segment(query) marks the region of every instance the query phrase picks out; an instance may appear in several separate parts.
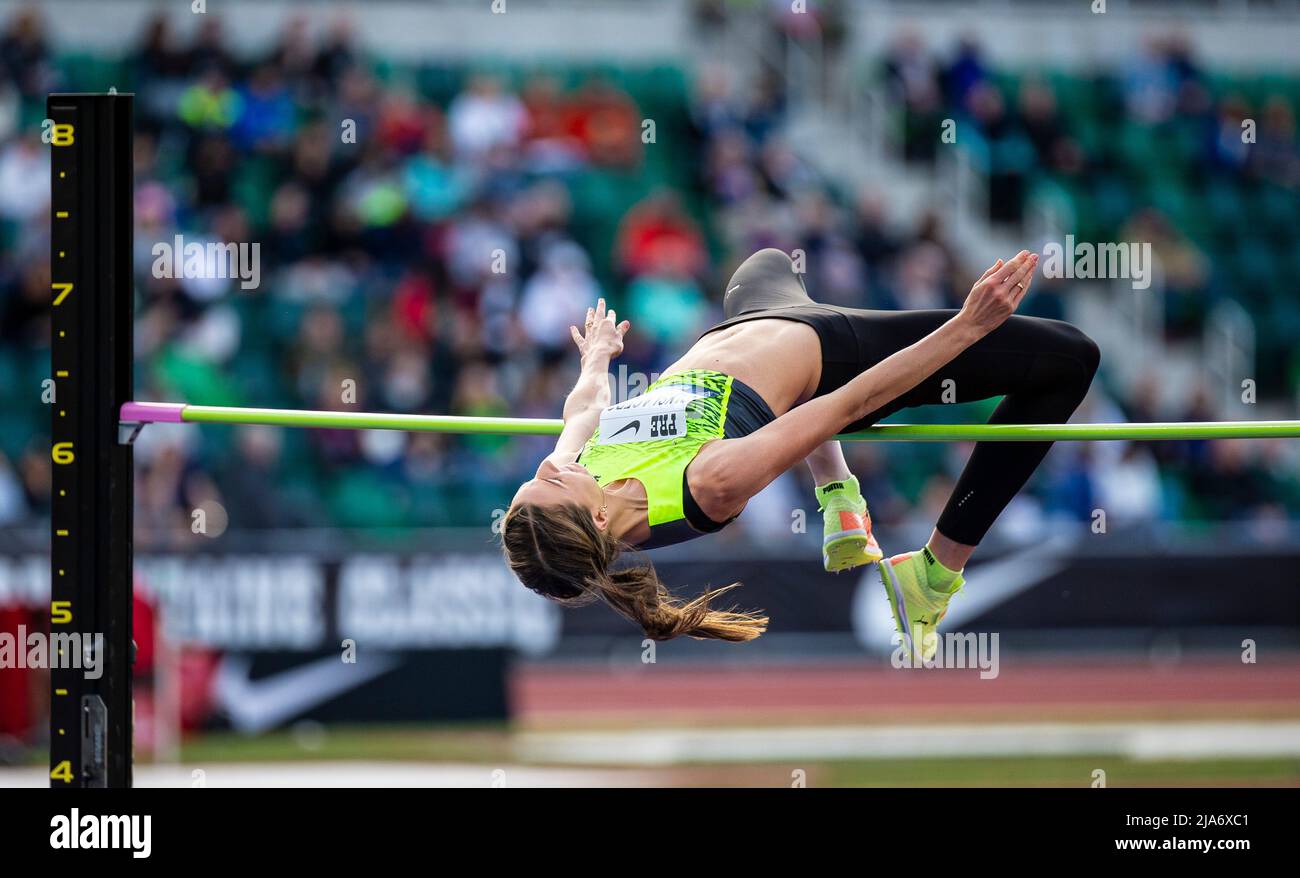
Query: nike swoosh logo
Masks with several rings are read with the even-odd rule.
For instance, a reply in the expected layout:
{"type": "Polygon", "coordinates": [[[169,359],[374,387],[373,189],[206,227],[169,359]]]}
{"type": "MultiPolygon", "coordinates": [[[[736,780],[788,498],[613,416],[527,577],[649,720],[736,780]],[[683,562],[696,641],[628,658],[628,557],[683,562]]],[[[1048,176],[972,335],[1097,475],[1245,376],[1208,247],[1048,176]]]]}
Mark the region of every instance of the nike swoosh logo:
{"type": "Polygon", "coordinates": [[[639,419],[629,423],[619,430],[612,434],[609,438],[614,438],[627,431],[630,429],[634,431],[639,430],[640,423],[639,419]]]}
{"type": "Polygon", "coordinates": [[[217,701],[226,712],[233,727],[240,732],[259,732],[279,726],[313,708],[385,674],[401,663],[396,657],[371,653],[363,663],[351,664],[342,662],[340,656],[329,656],[255,681],[250,678],[251,660],[241,656],[228,655],[222,659],[215,678],[214,691],[217,701]]]}
{"type": "Polygon", "coordinates": [[[970,620],[1014,598],[1053,576],[1069,564],[1069,551],[1082,540],[1067,536],[1055,536],[1024,550],[1013,552],[1003,558],[975,566],[966,578],[968,582],[967,595],[960,601],[954,601],[944,621],[949,630],[958,630],[970,620]]]}

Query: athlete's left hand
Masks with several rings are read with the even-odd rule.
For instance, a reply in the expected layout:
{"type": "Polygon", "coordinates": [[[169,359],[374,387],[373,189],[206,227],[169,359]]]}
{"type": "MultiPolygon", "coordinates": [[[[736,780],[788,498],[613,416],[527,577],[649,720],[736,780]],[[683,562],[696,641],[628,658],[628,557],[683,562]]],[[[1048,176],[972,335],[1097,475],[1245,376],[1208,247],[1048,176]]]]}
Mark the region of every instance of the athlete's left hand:
{"type": "Polygon", "coordinates": [[[973,287],[957,317],[973,326],[981,337],[993,331],[1011,316],[1029,290],[1039,259],[1038,254],[1022,250],[1008,262],[998,261],[985,272],[973,287]]]}
{"type": "Polygon", "coordinates": [[[591,362],[605,364],[622,353],[624,345],[623,338],[630,328],[630,322],[626,320],[619,323],[613,309],[606,310],[605,300],[601,297],[595,307],[588,309],[584,325],[584,329],[581,333],[576,326],[570,325],[570,332],[579,351],[584,366],[591,362]]]}

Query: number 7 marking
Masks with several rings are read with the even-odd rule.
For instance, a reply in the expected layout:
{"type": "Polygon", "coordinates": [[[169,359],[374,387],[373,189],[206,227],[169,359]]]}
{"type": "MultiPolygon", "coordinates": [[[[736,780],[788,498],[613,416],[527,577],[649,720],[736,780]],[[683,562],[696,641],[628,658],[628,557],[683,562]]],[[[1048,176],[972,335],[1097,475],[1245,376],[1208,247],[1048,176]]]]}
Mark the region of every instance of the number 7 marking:
{"type": "Polygon", "coordinates": [[[71,283],[52,283],[52,289],[59,292],[52,303],[55,307],[59,306],[62,302],[72,291],[74,285],[71,283]]]}

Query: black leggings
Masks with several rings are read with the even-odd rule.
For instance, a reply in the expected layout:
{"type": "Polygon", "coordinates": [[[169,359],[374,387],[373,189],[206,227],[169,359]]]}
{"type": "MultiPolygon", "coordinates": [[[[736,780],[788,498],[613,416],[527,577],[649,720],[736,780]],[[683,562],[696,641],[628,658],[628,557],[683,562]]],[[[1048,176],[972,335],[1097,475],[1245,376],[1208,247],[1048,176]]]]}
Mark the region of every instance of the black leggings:
{"type": "MultiPolygon", "coordinates": [[[[1059,423],[1067,421],[1086,394],[1101,359],[1097,345],[1077,328],[1065,322],[1013,315],[1003,325],[971,346],[930,377],[880,409],[843,428],[843,433],[863,429],[903,408],[1004,396],[988,423],[1059,423]]],[[[814,327],[821,341],[822,372],[816,396],[832,392],[878,362],[929,334],[958,312],[950,310],[891,312],[825,306],[811,302],[786,253],[770,249],[759,251],[742,265],[728,284],[724,307],[727,318],[719,327],[758,318],[791,319],[814,327]]],[[[1006,505],[1018,493],[1050,448],[1051,442],[1016,442],[1008,443],[977,443],[936,526],[942,535],[963,544],[977,545],[1006,505]]]]}

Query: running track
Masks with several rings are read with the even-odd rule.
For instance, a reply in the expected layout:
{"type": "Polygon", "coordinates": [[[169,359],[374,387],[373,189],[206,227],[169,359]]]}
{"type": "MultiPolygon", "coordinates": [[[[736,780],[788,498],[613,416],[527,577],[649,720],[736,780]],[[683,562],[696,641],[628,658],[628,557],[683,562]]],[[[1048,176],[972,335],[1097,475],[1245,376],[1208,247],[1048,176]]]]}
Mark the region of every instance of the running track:
{"type": "Polygon", "coordinates": [[[635,665],[630,667],[520,665],[512,676],[512,698],[516,717],[525,725],[574,725],[602,721],[615,723],[691,719],[702,722],[822,721],[891,721],[920,716],[936,720],[1152,717],[1210,717],[1226,719],[1300,716],[1300,654],[1247,666],[1232,658],[1191,660],[1165,666],[1115,660],[1004,662],[996,679],[980,679],[978,670],[897,669],[848,663],[801,666],[744,667],[635,665]]]}

